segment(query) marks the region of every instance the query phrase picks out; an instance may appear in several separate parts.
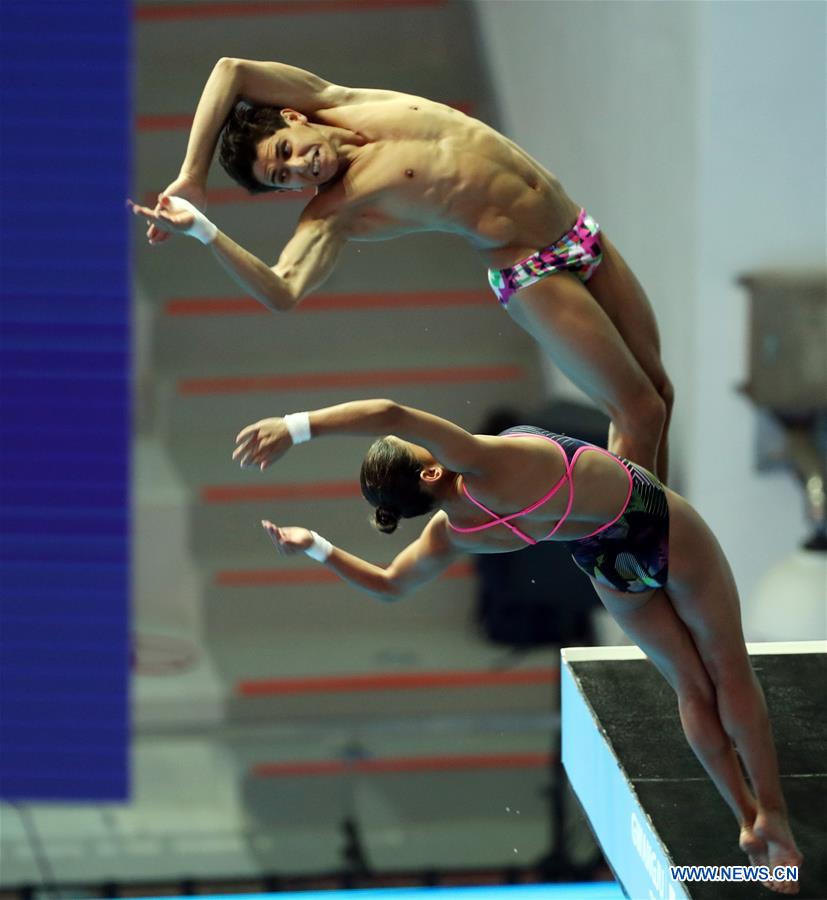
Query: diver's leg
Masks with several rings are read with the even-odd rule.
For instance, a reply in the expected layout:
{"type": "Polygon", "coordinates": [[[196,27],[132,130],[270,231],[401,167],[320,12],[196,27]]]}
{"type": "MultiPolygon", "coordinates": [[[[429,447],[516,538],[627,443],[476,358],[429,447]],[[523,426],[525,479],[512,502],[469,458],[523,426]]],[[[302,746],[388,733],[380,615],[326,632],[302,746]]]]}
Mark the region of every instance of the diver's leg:
{"type": "MultiPolygon", "coordinates": [[[[656,467],[650,469],[666,484],[668,473],[668,430],[674,403],[674,389],[662,363],[659,331],[653,309],[645,292],[629,266],[605,234],[601,234],[602,261],[586,283],[587,288],[606,313],[632,355],[643,371],[665,406],[665,418],[659,443],[656,467]]],[[[612,443],[623,443],[623,436],[619,435],[612,443]]],[[[610,448],[619,455],[625,454],[610,444],[610,448]]]]}
{"type": "Polygon", "coordinates": [[[666,405],[607,314],[578,278],[566,272],[558,272],[520,290],[509,298],[507,309],[513,320],[530,334],[561,371],[588,395],[611,418],[610,449],[657,473],[662,436],[667,419],[666,405]]]}

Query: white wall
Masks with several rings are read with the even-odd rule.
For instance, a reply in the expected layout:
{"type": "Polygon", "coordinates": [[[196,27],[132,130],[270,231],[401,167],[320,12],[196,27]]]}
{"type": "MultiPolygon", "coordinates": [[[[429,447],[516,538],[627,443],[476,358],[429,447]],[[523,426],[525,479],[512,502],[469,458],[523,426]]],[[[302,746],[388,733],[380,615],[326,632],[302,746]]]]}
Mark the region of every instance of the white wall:
{"type": "Polygon", "coordinates": [[[747,378],[747,295],[734,284],[738,276],[749,271],[824,266],[825,253],[825,5],[819,2],[703,3],[696,77],[702,99],[699,148],[700,184],[697,236],[696,354],[691,435],[690,496],[716,532],[731,560],[745,603],[749,603],[761,573],[800,544],[807,531],[802,494],[790,473],[757,474],[754,469],[757,420],[754,410],[733,390],[747,378]]]}
{"type": "Polygon", "coordinates": [[[761,572],[800,543],[806,529],[799,489],[790,474],[754,472],[755,413],[735,389],[746,378],[746,298],[734,282],[740,274],[757,268],[824,265],[825,153],[825,5],[818,3],[780,2],[536,2],[532,0],[478,0],[476,8],[505,130],[559,176],[575,200],[590,210],[618,245],[647,290],[661,325],[664,359],[677,390],[672,483],[696,505],[715,530],[732,563],[743,596],[748,602],[761,572]]]}
{"type": "Polygon", "coordinates": [[[677,392],[677,410],[673,430],[672,483],[684,483],[692,332],[691,298],[694,293],[694,213],[698,162],[695,150],[695,84],[690,76],[694,50],[695,12],[690,4],[635,2],[537,2],[533,0],[481,0],[476,7],[501,115],[501,128],[559,177],[574,200],[592,213],[632,266],[653,304],[661,328],[664,358],[677,392]]]}

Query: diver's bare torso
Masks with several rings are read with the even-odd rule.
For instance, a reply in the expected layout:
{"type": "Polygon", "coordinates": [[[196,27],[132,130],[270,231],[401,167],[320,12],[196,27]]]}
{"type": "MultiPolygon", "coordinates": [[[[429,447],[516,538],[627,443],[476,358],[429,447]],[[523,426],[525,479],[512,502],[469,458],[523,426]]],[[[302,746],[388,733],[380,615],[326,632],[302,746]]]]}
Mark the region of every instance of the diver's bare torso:
{"type": "Polygon", "coordinates": [[[356,92],[357,101],[315,113],[314,121],[355,132],[363,141],[343,174],[314,198],[307,210],[338,219],[350,240],[383,240],[418,231],[440,231],[458,234],[468,239],[492,267],[501,267],[552,242],[572,226],[579,210],[554,176],[520,148],[488,126],[448,106],[419,97],[382,91],[356,92]]]}

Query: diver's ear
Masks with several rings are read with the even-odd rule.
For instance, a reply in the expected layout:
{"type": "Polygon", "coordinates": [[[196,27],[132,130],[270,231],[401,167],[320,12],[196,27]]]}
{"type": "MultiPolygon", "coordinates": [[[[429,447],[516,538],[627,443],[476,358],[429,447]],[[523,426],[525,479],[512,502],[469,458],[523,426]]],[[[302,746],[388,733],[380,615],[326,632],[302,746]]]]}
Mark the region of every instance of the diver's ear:
{"type": "Polygon", "coordinates": [[[307,123],[307,117],[303,114],[286,106],[281,111],[282,118],[289,124],[301,124],[303,125],[307,123]]]}
{"type": "Polygon", "coordinates": [[[444,473],[444,469],[439,463],[424,467],[420,472],[420,479],[431,484],[437,483],[442,477],[444,473]]]}

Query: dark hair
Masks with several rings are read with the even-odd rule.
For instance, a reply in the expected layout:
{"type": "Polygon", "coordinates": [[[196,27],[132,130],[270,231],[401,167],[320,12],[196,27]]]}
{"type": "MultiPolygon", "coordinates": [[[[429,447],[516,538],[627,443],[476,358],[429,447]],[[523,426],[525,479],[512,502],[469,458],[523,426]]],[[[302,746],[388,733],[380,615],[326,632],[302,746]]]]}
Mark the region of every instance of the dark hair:
{"type": "Polygon", "coordinates": [[[269,106],[254,106],[244,101],[239,101],[231,111],[223,128],[220,139],[219,162],[231,178],[251,193],[261,193],[283,189],[277,186],[266,185],[256,179],[251,168],[256,160],[257,144],[287,126],[281,108],[269,106]]]}
{"type": "Polygon", "coordinates": [[[420,477],[422,466],[408,448],[398,440],[386,436],[374,442],[369,449],[361,466],[360,481],[363,497],[376,509],[373,521],[374,527],[385,533],[392,533],[396,528],[400,518],[411,518],[430,512],[436,504],[436,500],[423,489],[420,477]]]}

